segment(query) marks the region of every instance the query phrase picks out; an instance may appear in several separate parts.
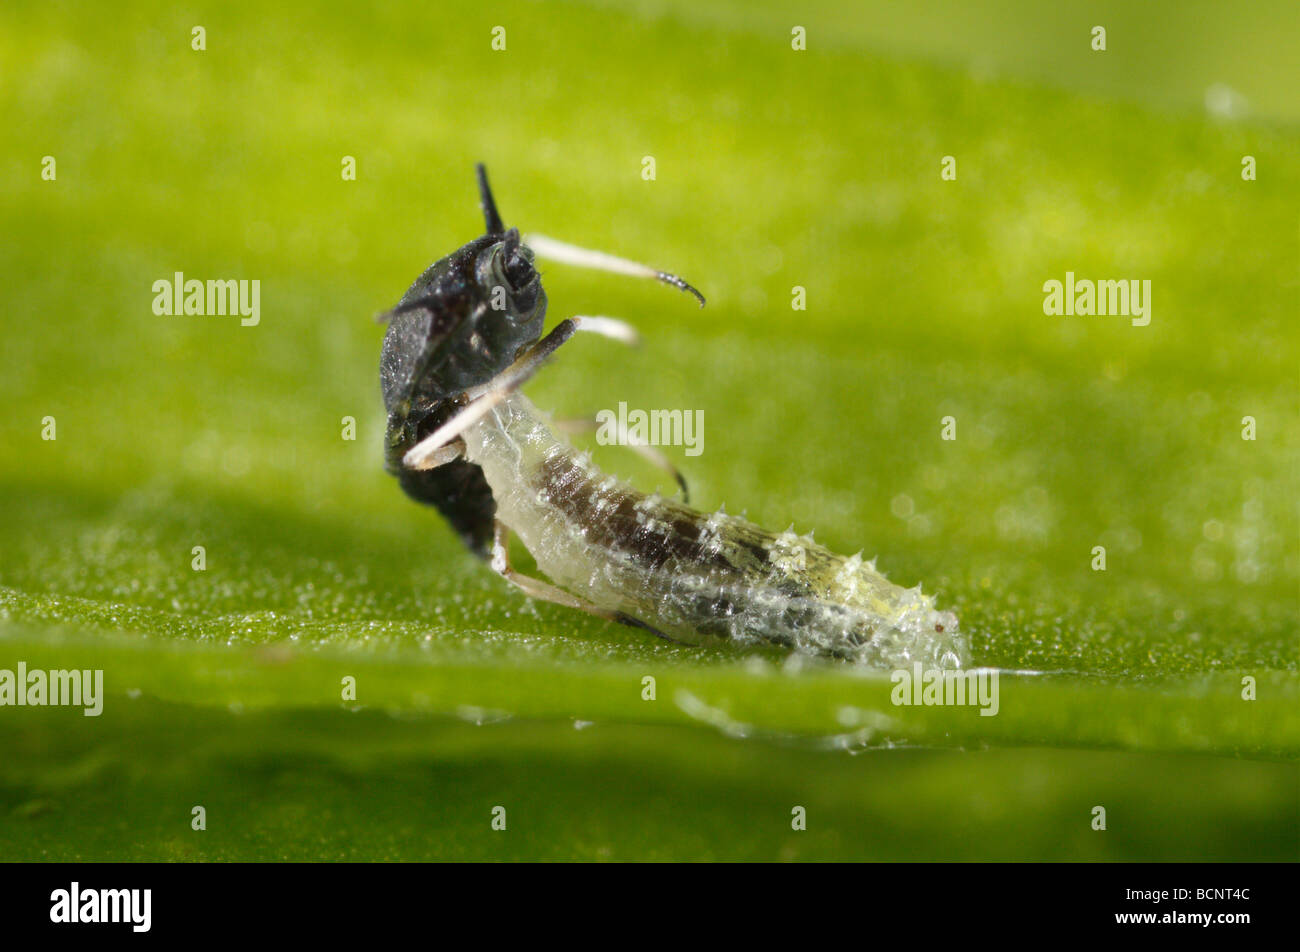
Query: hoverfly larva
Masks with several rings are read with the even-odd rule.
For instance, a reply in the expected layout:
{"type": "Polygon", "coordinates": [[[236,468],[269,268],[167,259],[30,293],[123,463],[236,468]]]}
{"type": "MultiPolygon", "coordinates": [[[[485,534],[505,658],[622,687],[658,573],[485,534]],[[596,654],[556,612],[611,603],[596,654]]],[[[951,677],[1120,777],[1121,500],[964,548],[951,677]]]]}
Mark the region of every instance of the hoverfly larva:
{"type": "Polygon", "coordinates": [[[959,665],[964,650],[954,614],[935,610],[932,597],[892,584],[861,556],[843,557],[792,532],[773,534],[725,512],[704,515],[675,500],[642,493],[604,474],[569,445],[519,389],[578,329],[634,339],[630,326],[611,318],[570,317],[542,336],[547,300],[534,264],[534,253],[557,261],[663,281],[704,300],[697,290],[675,275],[539,236],[524,244],[517,229],[503,226],[481,164],[477,169],[486,233],[426,269],[389,314],[381,361],[381,380],[387,413],[386,465],[411,497],[439,509],[469,548],[528,595],[650,630],[661,636],[694,644],[715,636],[740,644],[769,643],[885,667],[920,661],[935,665],[959,665]],[[522,575],[511,567],[507,541],[516,533],[550,582],[522,575]]]}

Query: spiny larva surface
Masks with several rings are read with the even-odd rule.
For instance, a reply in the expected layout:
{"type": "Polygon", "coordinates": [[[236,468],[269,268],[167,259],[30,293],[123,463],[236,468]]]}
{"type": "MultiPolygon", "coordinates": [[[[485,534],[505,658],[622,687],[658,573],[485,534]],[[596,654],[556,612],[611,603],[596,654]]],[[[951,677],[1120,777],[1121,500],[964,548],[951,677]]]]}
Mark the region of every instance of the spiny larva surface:
{"type": "Polygon", "coordinates": [[[496,499],[499,518],[520,536],[541,570],[559,585],[603,608],[625,612],[690,643],[714,635],[738,644],[768,643],[883,667],[895,667],[917,661],[951,668],[962,664],[964,647],[954,614],[935,610],[933,597],[891,583],[858,553],[846,558],[790,531],[777,535],[723,511],[707,515],[656,494],[643,494],[607,475],[557,436],[526,396],[515,394],[464,435],[469,460],[481,466],[496,499]]]}

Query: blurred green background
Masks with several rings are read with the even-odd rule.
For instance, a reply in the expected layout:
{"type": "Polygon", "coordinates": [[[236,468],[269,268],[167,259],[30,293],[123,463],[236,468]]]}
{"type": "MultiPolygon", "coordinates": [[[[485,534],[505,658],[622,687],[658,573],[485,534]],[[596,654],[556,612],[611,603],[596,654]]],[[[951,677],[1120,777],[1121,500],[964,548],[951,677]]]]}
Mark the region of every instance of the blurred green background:
{"type": "MultiPolygon", "coordinates": [[[[1291,3],[817,4],[658,0],[642,3],[383,4],[328,10],[305,4],[6,4],[0,14],[0,204],[5,368],[0,383],[0,666],[104,668],[105,713],[0,707],[0,855],[14,859],[1296,859],[1300,842],[1300,559],[1297,470],[1300,11],[1291,3]],[[425,265],[481,232],[471,166],[486,161],[506,222],[678,271],[709,295],[706,310],[660,287],[556,266],[545,270],[552,316],[606,312],[633,321],[646,339],[636,352],[595,337],[574,342],[528,389],[539,406],[570,416],[618,405],[704,410],[704,455],[671,450],[698,503],[804,531],[838,551],[874,554],[893,581],[923,585],[960,616],[974,663],[1005,669],[996,718],[963,709],[893,707],[887,674],[718,648],[683,648],[521,596],[466,554],[433,512],[408,501],[381,468],[377,313],[392,305],[425,265]],[[1151,279],[1153,320],[1044,316],[1042,282],[1078,277],[1151,279]],[[153,315],[151,286],[173,275],[261,280],[261,320],[153,315]],[[189,829],[194,804],[208,808],[207,831],[189,829]],[[940,181],[942,156],[957,157],[957,181],[940,181]],[[1092,26],[1107,28],[1107,51],[1090,50],[1092,26]],[[357,679],[357,702],[341,702],[341,678],[357,679]],[[807,311],[791,310],[791,287],[807,288],[807,311]],[[790,830],[794,806],[808,809],[807,831],[790,830]],[[807,50],[791,50],[792,26],[807,28],[807,50]],[[957,440],[940,440],[942,417],[957,419],[957,440]],[[496,805],[507,807],[508,830],[489,828],[496,805]]],[[[598,463],[646,488],[672,488],[625,450],[593,446],[598,463]]]]}

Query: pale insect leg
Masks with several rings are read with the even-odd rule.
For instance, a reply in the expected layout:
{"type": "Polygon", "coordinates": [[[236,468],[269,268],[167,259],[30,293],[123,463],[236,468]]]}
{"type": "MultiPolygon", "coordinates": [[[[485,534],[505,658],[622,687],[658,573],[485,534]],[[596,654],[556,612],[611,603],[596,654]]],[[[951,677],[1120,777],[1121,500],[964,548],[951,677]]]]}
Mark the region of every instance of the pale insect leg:
{"type": "Polygon", "coordinates": [[[604,609],[541,580],[521,574],[511,566],[508,547],[510,529],[498,519],[494,527],[494,538],[490,564],[492,569],[523,592],[529,597],[584,611],[596,617],[640,628],[669,641],[677,641],[664,633],[641,621],[622,612],[604,609]]]}
{"type": "Polygon", "coordinates": [[[450,443],[485,416],[535,374],[545,360],[575,333],[579,326],[573,319],[567,319],[559,324],[522,357],[496,377],[484,384],[466,391],[469,403],[427,437],[410,449],[403,457],[403,465],[412,469],[428,468],[425,464],[450,443]]]}
{"type": "MultiPolygon", "coordinates": [[[[689,503],[689,489],[685,478],[668,457],[657,448],[642,440],[633,439],[625,426],[620,424],[618,436],[619,444],[628,447],[675,480],[681,489],[683,502],[689,503]]],[[[589,433],[599,428],[599,422],[593,417],[587,417],[563,419],[554,421],[556,428],[566,434],[589,433]]]]}
{"type": "Polygon", "coordinates": [[[613,317],[576,315],[562,321],[509,367],[495,378],[464,392],[470,401],[505,387],[513,391],[533,376],[553,353],[579,331],[592,332],[631,344],[639,342],[639,336],[631,325],[613,317]]]}
{"type": "Polygon", "coordinates": [[[539,234],[526,236],[525,243],[540,257],[566,264],[630,276],[656,280],[676,287],[696,297],[702,308],[706,301],[699,291],[678,276],[635,262],[606,253],[573,245],[539,234]]]}
{"type": "Polygon", "coordinates": [[[406,464],[408,469],[421,470],[431,470],[455,461],[461,457],[465,449],[464,441],[458,437],[444,446],[435,449],[417,465],[406,464]]]}
{"type": "Polygon", "coordinates": [[[581,315],[571,319],[578,323],[578,331],[595,333],[616,340],[629,346],[637,346],[640,342],[640,336],[637,330],[630,324],[617,318],[599,315],[581,315]]]}
{"type": "Polygon", "coordinates": [[[482,385],[468,389],[465,394],[470,402],[431,434],[407,452],[402,463],[410,469],[427,469],[442,463],[431,462],[439,452],[516,391],[536,373],[547,359],[579,330],[586,330],[623,340],[636,339],[635,329],[618,319],[602,316],[576,316],[562,321],[537,343],[522,357],[496,377],[482,385]]]}

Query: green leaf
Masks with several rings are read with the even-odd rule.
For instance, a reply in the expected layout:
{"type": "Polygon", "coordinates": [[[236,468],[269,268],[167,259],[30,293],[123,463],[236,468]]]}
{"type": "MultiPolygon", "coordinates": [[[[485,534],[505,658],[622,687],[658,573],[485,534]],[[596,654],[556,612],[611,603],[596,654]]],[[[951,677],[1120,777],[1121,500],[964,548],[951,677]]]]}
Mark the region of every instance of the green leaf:
{"type": "MultiPolygon", "coordinates": [[[[808,50],[795,53],[781,7],[720,2],[634,7],[516,4],[486,12],[396,6],[337,13],[225,5],[208,16],[132,8],[67,16],[46,6],[5,7],[0,51],[15,81],[0,87],[9,135],[3,186],[6,371],[0,385],[0,667],[103,669],[104,712],[0,706],[0,852],[21,859],[705,859],[1295,859],[1300,719],[1295,315],[1300,131],[1274,64],[1286,63],[1284,32],[1252,31],[1253,17],[1184,27],[1191,50],[1216,40],[1217,66],[1156,41],[1182,8],[1105,12],[1112,48],[1093,56],[1076,18],[1008,3],[1018,40],[991,52],[984,22],[937,42],[917,11],[864,18],[852,4],[807,13],[808,50]],[[701,505],[808,532],[839,552],[865,551],[894,582],[922,586],[961,618],[973,665],[999,669],[998,707],[897,705],[889,672],[717,645],[687,648],[522,596],[467,553],[433,512],[408,500],[382,468],[377,314],[429,263],[479,232],[473,161],[486,161],[507,223],[673,269],[705,291],[708,307],[656,286],[551,265],[544,273],[552,314],[614,313],[643,331],[637,351],[597,338],[572,341],[528,388],[535,403],[564,416],[618,406],[703,410],[703,454],[667,448],[701,505]],[[175,274],[261,281],[260,320],[153,314],[153,284],[175,274]],[[1044,281],[1076,277],[1151,280],[1151,321],[1044,315],[1044,281]],[[1257,115],[1206,116],[1199,95],[1212,82],[1231,82],[1257,115]],[[190,49],[192,19],[206,26],[207,50],[190,49]],[[494,805],[508,809],[507,833],[489,827],[494,805]],[[208,809],[208,831],[189,828],[194,805],[208,809]],[[495,24],[507,26],[507,51],[489,48],[495,24]],[[794,806],[808,809],[808,831],[790,830],[794,806]],[[1105,834],[1090,827],[1094,805],[1109,811],[1105,834]],[[957,158],[957,180],[940,179],[942,156],[957,158]],[[1257,157],[1258,180],[1241,179],[1244,155],[1257,157]],[[339,175],[344,155],[357,158],[357,181],[339,175]]],[[[601,465],[646,489],[674,487],[627,450],[584,442],[601,465]]]]}

